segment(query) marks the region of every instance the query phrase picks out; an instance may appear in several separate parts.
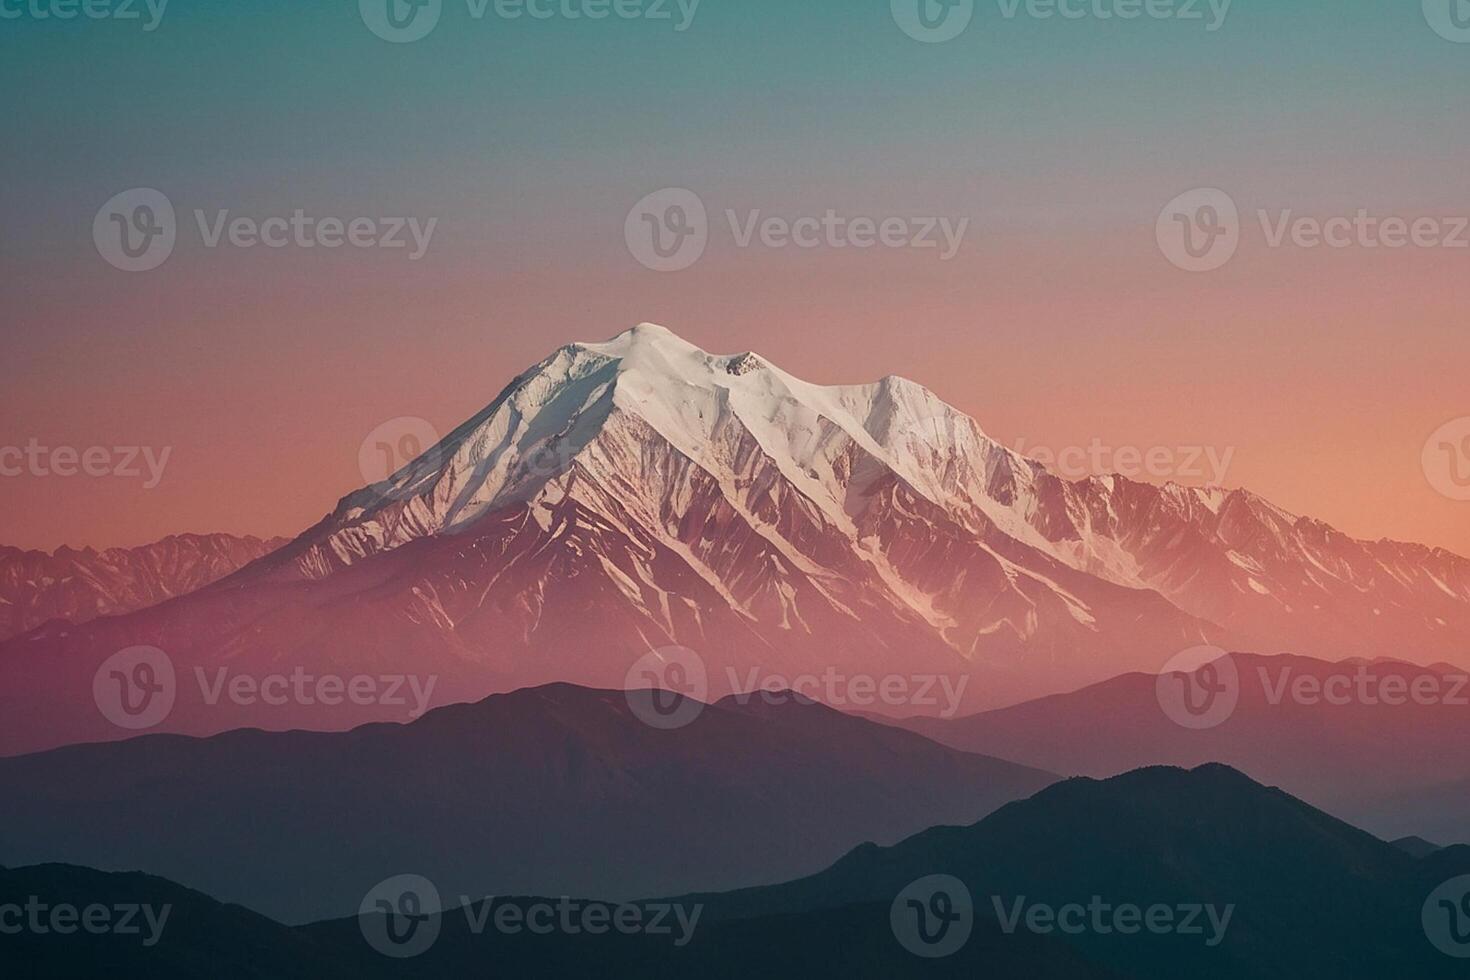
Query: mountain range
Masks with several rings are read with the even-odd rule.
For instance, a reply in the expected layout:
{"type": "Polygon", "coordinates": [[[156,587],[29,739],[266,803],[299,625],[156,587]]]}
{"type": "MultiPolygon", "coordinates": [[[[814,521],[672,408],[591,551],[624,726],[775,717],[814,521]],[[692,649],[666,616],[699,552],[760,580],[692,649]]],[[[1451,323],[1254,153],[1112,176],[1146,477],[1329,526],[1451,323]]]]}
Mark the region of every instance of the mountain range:
{"type": "Polygon", "coordinates": [[[1125,976],[1226,978],[1439,977],[1463,976],[1463,963],[1430,944],[1421,912],[1436,888],[1470,870],[1470,848],[1454,848],[1414,857],[1283,792],[1261,785],[1229,767],[1213,764],[1189,770],[1162,767],[1137,770],[1102,781],[1080,778],[1059,783],[967,827],[936,827],[889,848],[861,847],[819,875],[781,885],[719,895],[686,896],[680,902],[704,902],[711,921],[800,914],[888,901],[917,879],[940,873],[962,881],[974,903],[975,917],[1004,925],[1020,898],[1024,906],[1089,905],[1095,895],[1112,906],[1204,906],[1217,912],[1213,927],[1202,912],[1198,934],[1142,929],[1136,935],[1087,927],[1067,940],[1092,963],[1125,976]]]}
{"type": "Polygon", "coordinates": [[[1271,653],[1285,650],[1332,660],[1391,652],[1423,662],[1470,663],[1470,561],[1437,548],[1357,540],[1242,490],[1156,486],[1107,475],[1069,482],[985,435],[977,423],[918,384],[895,376],[858,386],[814,386],[753,354],[713,355],[646,323],[602,343],[568,344],[513,380],[487,407],[388,480],[350,493],[319,524],[220,581],[158,606],[77,625],[52,623],[0,645],[0,755],[124,735],[85,704],[99,666],[117,651],[143,644],[165,651],[181,678],[176,706],[159,728],[202,735],[237,727],[346,729],[370,720],[405,720],[390,707],[209,703],[202,678],[225,671],[257,678],[295,669],[341,677],[402,673],[434,678],[437,705],[558,681],[620,689],[641,656],[677,644],[701,656],[713,699],[755,683],[833,672],[842,678],[969,678],[965,713],[1073,689],[1130,671],[1156,671],[1177,651],[1204,642],[1271,653]]]}
{"type": "Polygon", "coordinates": [[[897,723],[957,749],[983,752],[1065,774],[1105,777],[1150,765],[1198,766],[1212,761],[1228,764],[1388,839],[1415,834],[1444,843],[1470,841],[1470,674],[1444,665],[1422,666],[1387,660],[1330,663],[1306,657],[1232,654],[1238,700],[1230,713],[1210,728],[1183,728],[1160,707],[1157,676],[1134,672],[1076,691],[960,718],[913,717],[897,723]]]}
{"type": "Polygon", "coordinates": [[[101,617],[136,611],[208,586],[287,542],[284,538],[267,540],[223,534],[179,534],[140,547],[99,550],[62,547],[50,553],[0,546],[0,641],[55,620],[77,624],[101,617]]]}
{"type": "Polygon", "coordinates": [[[891,843],[939,822],[967,823],[1056,781],[1052,774],[941,746],[920,736],[805,701],[691,704],[698,716],[676,731],[653,728],[640,717],[636,696],[559,684],[438,709],[410,724],[377,724],[343,733],[239,731],[204,739],[163,734],[0,760],[0,864],[67,863],[117,871],[141,868],[291,923],[329,917],[354,906],[370,885],[410,867],[464,893],[575,895],[616,901],[701,888],[738,888],[818,871],[864,840],[891,843]]]}
{"type": "Polygon", "coordinates": [[[409,959],[384,956],[365,941],[365,915],[291,928],[158,878],[55,865],[0,870],[0,904],[30,895],[47,904],[145,904],[172,912],[156,944],[110,935],[0,937],[0,950],[23,977],[72,978],[105,967],[108,976],[159,979],[277,976],[397,978],[495,973],[525,978],[967,977],[1111,978],[1133,980],[1185,976],[1227,980],[1380,980],[1384,977],[1463,977],[1463,961],[1435,948],[1423,914],[1441,887],[1470,871],[1470,848],[1448,848],[1418,858],[1221,765],[1189,770],[1151,767],[1104,781],[1076,779],[1058,783],[970,825],[928,829],[890,847],[861,845],[818,874],[769,887],[638,902],[639,909],[672,904],[700,914],[682,946],[665,934],[526,929],[530,909],[564,899],[463,894],[447,888],[433,939],[409,959]],[[942,957],[921,957],[905,947],[909,919],[925,908],[948,918],[955,936],[942,957]],[[950,904],[905,904],[903,897],[938,874],[950,904]],[[1135,918],[1131,932],[1111,927],[1129,907],[1172,910],[1168,918],[1135,918]],[[504,920],[523,924],[512,932],[496,926],[504,920]],[[1036,908],[1056,910],[1056,918],[1034,915],[1036,908]],[[498,917],[507,905],[518,911],[510,920],[498,917]],[[1069,905],[1084,909],[1081,919],[1064,911],[1069,905]]]}

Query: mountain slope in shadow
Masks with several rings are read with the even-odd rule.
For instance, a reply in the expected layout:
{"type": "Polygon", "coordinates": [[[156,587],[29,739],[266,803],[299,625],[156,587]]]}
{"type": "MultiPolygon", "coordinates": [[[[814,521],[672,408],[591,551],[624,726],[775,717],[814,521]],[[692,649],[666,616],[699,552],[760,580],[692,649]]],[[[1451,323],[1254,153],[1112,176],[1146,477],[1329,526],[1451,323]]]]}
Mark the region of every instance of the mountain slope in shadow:
{"type": "Polygon", "coordinates": [[[1220,942],[1210,946],[1212,927],[1202,913],[1203,935],[1106,933],[1090,929],[1067,939],[1091,961],[1129,976],[1249,978],[1463,976],[1464,962],[1442,954],[1427,940],[1420,916],[1429,893],[1447,880],[1470,872],[1470,849],[1450,848],[1420,860],[1277,789],[1264,787],[1229,767],[1211,764],[1192,770],[1145,768],[1104,781],[1081,778],[1058,783],[1027,800],[1008,805],[973,826],[933,828],[890,848],[861,847],[820,875],[779,886],[683,899],[704,904],[713,919],[751,918],[890,901],[917,878],[948,874],[966,883],[978,917],[996,923],[1012,915],[1020,898],[1026,906],[1088,904],[1095,895],[1110,904],[1234,907],[1220,942]]]}
{"type": "Polygon", "coordinates": [[[6,929],[0,931],[0,976],[30,980],[78,980],[100,976],[122,980],[172,980],[176,978],[216,978],[220,980],[346,980],[355,974],[341,967],[342,951],[239,906],[230,906],[159,877],[137,873],[105,873],[86,868],[55,864],[0,870],[0,907],[21,906],[20,913],[6,916],[6,929]],[[107,927],[101,932],[102,913],[95,911],[92,930],[82,927],[83,918],[58,920],[64,933],[54,928],[52,916],[59,907],[106,909],[107,927]],[[31,927],[27,903],[35,906],[43,931],[31,927]]]}
{"type": "Polygon", "coordinates": [[[805,702],[706,705],[687,727],[661,731],[643,723],[624,693],[554,685],[433,711],[409,725],[376,724],[344,733],[240,731],[204,739],[167,735],[67,748],[0,762],[0,862],[15,865],[57,861],[107,869],[143,868],[292,923],[343,914],[380,880],[410,869],[466,894],[571,894],[615,900],[699,888],[728,888],[778,881],[819,870],[862,841],[891,843],[937,822],[968,822],[1056,781],[1051,774],[950,749],[914,734],[805,702]]]}
{"type": "Polygon", "coordinates": [[[1428,939],[1420,916],[1430,895],[1445,881],[1470,873],[1470,848],[1450,847],[1419,859],[1224,766],[1147,769],[1104,781],[1068,779],[967,827],[934,827],[891,847],[861,846],[824,872],[783,885],[641,903],[642,910],[673,903],[700,913],[682,945],[669,935],[497,929],[503,908],[558,904],[552,899],[473,899],[462,909],[449,888],[433,941],[413,958],[388,958],[369,945],[359,918],[340,918],[293,930],[154,878],[51,867],[0,873],[0,905],[30,893],[68,901],[177,902],[163,939],[153,947],[119,946],[94,936],[78,944],[0,939],[0,964],[22,976],[44,978],[96,975],[157,980],[241,976],[407,978],[478,975],[530,978],[854,978],[994,977],[1267,980],[1306,978],[1462,977],[1465,961],[1439,952],[1428,939]],[[1218,944],[1208,944],[1209,933],[1066,933],[1013,927],[993,911],[993,896],[1008,906],[1021,896],[1030,907],[1089,902],[1093,896],[1138,906],[1209,904],[1232,911],[1218,944]],[[973,927],[952,955],[925,959],[904,948],[894,902],[915,881],[939,873],[960,879],[973,899],[973,927]]]}
{"type": "Polygon", "coordinates": [[[139,934],[0,934],[0,975],[28,980],[73,980],[90,977],[133,980],[385,980],[463,975],[513,977],[519,980],[746,978],[750,976],[871,978],[1009,976],[1059,980],[1120,980],[1119,975],[1090,964],[1078,953],[1056,939],[1003,937],[995,930],[979,929],[962,953],[944,962],[917,959],[896,944],[887,928],[887,907],[877,905],[714,924],[681,949],[664,937],[645,935],[471,935],[458,912],[444,915],[442,936],[426,954],[412,959],[391,959],[368,946],[356,917],[293,929],[236,906],[229,906],[161,878],[134,873],[106,873],[64,864],[0,870],[0,905],[38,900],[48,913],[59,905],[105,905],[119,921],[128,906],[147,906],[164,927],[155,933],[140,913],[134,918],[143,925],[139,934]]]}

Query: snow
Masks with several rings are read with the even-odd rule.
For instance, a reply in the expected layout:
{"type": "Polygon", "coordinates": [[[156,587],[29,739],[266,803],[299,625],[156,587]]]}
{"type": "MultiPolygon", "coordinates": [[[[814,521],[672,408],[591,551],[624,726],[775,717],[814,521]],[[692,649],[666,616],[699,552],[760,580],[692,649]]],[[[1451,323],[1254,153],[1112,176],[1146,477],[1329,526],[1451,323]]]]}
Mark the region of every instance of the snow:
{"type": "MultiPolygon", "coordinates": [[[[1098,627],[1092,592],[1062,585],[1056,572],[1072,570],[1100,583],[1155,591],[1189,612],[1192,596],[1218,589],[1218,567],[1229,569],[1232,590],[1285,605],[1265,583],[1311,582],[1329,595],[1388,577],[1413,589],[1403,572],[1364,555],[1323,549],[1321,526],[1302,527],[1297,517],[1245,491],[1141,484],[1107,474],[1069,482],[989,438],[978,423],[915,382],[892,376],[867,384],[821,386],[796,378],[756,353],[710,354],[663,327],[645,322],[606,341],[568,344],[513,380],[486,408],[387,481],[346,497],[297,563],[311,577],[423,536],[458,533],[512,504],[530,504],[531,519],[552,534],[553,507],[570,498],[624,536],[658,540],[743,616],[754,617],[706,555],[679,538],[678,522],[711,483],[719,505],[748,525],[775,559],[765,595],[779,597],[783,627],[805,626],[788,579],[805,577],[832,608],[856,617],[829,586],[839,576],[760,512],[776,494],[803,524],[846,539],[847,552],[885,599],[942,633],[957,626],[956,617],[894,564],[878,535],[860,533],[879,480],[897,480],[917,497],[888,517],[922,521],[925,500],[971,537],[976,550],[1000,561],[1016,590],[1055,594],[1082,628],[1098,627]],[[1250,555],[1234,549],[1245,532],[1250,555]]],[[[651,579],[640,581],[606,563],[605,570],[634,605],[662,593],[651,579]]],[[[1427,572],[1424,589],[1461,598],[1444,580],[1427,572]]],[[[655,622],[669,622],[667,596],[647,613],[655,622]]]]}

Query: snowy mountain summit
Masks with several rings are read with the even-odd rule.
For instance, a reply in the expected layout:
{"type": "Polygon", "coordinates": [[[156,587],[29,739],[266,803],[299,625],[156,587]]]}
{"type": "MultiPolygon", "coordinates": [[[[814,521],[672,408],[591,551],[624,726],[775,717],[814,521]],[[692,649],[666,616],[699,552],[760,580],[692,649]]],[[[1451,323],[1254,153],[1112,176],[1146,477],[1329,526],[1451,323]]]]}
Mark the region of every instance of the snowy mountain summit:
{"type": "MultiPolygon", "coordinates": [[[[660,326],[644,323],[603,342],[568,344],[514,380],[487,408],[386,483],[356,492],[294,548],[291,573],[312,580],[421,539],[510,533],[508,514],[545,567],[525,581],[525,639],[567,628],[544,621],[558,590],[592,588],[614,606],[629,647],[670,643],[705,649],[737,637],[746,653],[809,665],[805,645],[829,652],[835,640],[863,661],[885,669],[928,658],[953,671],[988,663],[1025,688],[1038,673],[1046,685],[1152,667],[1183,646],[1204,641],[1341,656],[1401,651],[1404,634],[1436,658],[1450,656],[1470,613],[1470,570],[1461,558],[1418,546],[1354,541],[1321,523],[1293,516],[1245,491],[1147,485],[1112,476],[1067,482],[987,437],[977,423],[918,384],[895,376],[863,385],[819,386],[796,378],[755,353],[711,355],[660,326]],[[711,619],[730,622],[733,633],[710,633],[711,619]]],[[[482,614],[452,593],[431,614],[456,626],[482,614]]]]}
{"type": "MultiPolygon", "coordinates": [[[[1206,642],[1263,653],[1294,652],[1335,660],[1364,655],[1470,666],[1470,561],[1419,545],[1357,541],[1316,520],[1291,515],[1247,491],[1156,486],[1109,475],[1070,482],[988,438],[979,425],[920,385],[894,376],[864,385],[820,386],[796,378],[757,354],[711,355],[663,328],[644,323],[605,342],[568,344],[517,377],[483,410],[385,482],[350,493],[316,526],[222,582],[158,607],[69,629],[41,630],[0,649],[0,673],[20,662],[27,677],[0,677],[23,696],[58,663],[76,664],[84,679],[112,652],[140,642],[166,649],[178,666],[266,671],[299,661],[340,674],[411,671],[436,677],[436,704],[555,681],[618,689],[641,656],[670,645],[694,650],[707,668],[709,697],[809,675],[856,679],[969,679],[962,712],[1082,686],[1130,671],[1156,672],[1178,651],[1206,642]]],[[[169,723],[187,731],[291,723],[288,712],[234,718],[214,707],[192,719],[179,707],[169,723]]],[[[939,705],[906,701],[894,710],[920,714],[939,705]]],[[[322,716],[303,712],[299,723],[322,728],[322,716]]],[[[113,735],[80,727],[71,739],[113,735]]]]}
{"type": "Polygon", "coordinates": [[[855,485],[841,469],[843,455],[856,448],[939,501],[949,498],[933,468],[940,451],[972,450],[984,437],[973,422],[917,384],[893,377],[871,385],[822,387],[794,378],[753,352],[727,356],[707,354],[662,327],[645,322],[604,343],[569,344],[519,377],[485,410],[383,485],[366,488],[345,500],[340,527],[384,531],[363,544],[366,551],[393,546],[423,534],[461,531],[500,507],[540,498],[544,509],[566,489],[569,472],[591,480],[627,480],[651,443],[669,448],[732,491],[742,464],[738,450],[745,439],[834,523],[853,525],[847,506],[855,485]],[[396,519],[402,501],[410,501],[411,523],[396,519]],[[548,483],[560,488],[547,498],[548,483]]]}

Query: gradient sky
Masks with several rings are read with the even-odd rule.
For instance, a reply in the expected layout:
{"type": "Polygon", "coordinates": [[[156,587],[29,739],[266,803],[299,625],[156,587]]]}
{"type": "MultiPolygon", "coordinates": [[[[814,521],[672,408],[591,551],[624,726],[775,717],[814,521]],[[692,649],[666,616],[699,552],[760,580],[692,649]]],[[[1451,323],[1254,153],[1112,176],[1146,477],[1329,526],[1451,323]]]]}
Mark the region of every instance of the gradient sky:
{"type": "Polygon", "coordinates": [[[172,0],[157,31],[126,22],[0,20],[0,80],[9,94],[2,166],[0,444],[172,446],[162,484],[115,478],[0,477],[0,542],[30,547],[135,545],[177,531],[295,534],[359,484],[358,447],[371,429],[396,416],[424,416],[445,433],[556,346],[656,320],[713,352],[756,349],[800,376],[835,384],[899,373],[927,384],[1009,445],[1208,446],[1236,451],[1227,479],[1359,536],[1425,541],[1470,555],[1470,505],[1437,494],[1419,462],[1426,438],[1445,421],[1470,414],[1470,250],[1268,249],[1254,218],[1258,207],[1318,216],[1470,214],[1470,130],[1464,105],[1470,50],[1431,31],[1417,0],[1236,0],[1221,30],[1181,21],[1009,20],[983,0],[967,33],[944,45],[919,44],[897,29],[886,0],[702,0],[691,29],[677,34],[669,22],[470,19],[463,0],[448,0],[438,29],[416,44],[387,44],[365,29],[355,2],[172,0]],[[736,248],[721,226],[725,208],[775,213],[969,217],[969,236],[952,262],[925,251],[736,248]],[[438,217],[431,251],[417,263],[394,251],[202,248],[193,209],[251,215],[438,217]],[[1169,198],[1200,185],[1227,189],[1246,215],[1241,251],[1223,270],[1189,275],[1166,262],[1154,239],[1155,218],[1169,198]],[[705,258],[678,274],[646,271],[624,247],[623,219],[641,196],[671,185],[698,191],[718,224],[705,258]],[[159,270],[129,275],[104,263],[92,245],[92,217],[114,193],[142,185],[164,191],[181,213],[180,246],[159,270]]]}

